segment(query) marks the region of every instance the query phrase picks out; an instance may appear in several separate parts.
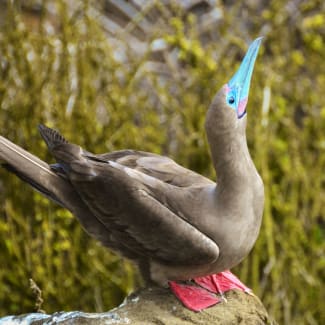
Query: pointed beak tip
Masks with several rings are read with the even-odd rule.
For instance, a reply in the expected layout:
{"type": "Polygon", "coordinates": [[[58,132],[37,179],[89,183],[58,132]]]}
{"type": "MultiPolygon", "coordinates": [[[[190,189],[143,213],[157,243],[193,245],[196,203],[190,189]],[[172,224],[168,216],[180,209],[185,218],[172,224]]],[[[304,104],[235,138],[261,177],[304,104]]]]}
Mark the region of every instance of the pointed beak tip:
{"type": "Polygon", "coordinates": [[[257,37],[254,41],[254,42],[261,43],[263,41],[264,37],[265,36],[259,36],[261,37],[257,37]]]}
{"type": "Polygon", "coordinates": [[[261,36],[257,38],[253,41],[251,43],[249,47],[249,50],[252,46],[252,48],[259,49],[259,48],[261,44],[264,39],[264,36],[261,36]]]}
{"type": "MultiPolygon", "coordinates": [[[[246,56],[248,53],[248,55],[256,58],[258,52],[262,42],[264,38],[263,36],[256,38],[250,45],[247,51],[246,56]],[[256,53],[256,55],[252,54],[255,53],[256,53]]],[[[255,59],[253,59],[253,64],[255,61],[255,59]]]]}
{"type": "Polygon", "coordinates": [[[243,95],[248,96],[248,91],[252,74],[254,67],[256,58],[262,41],[264,37],[258,37],[251,43],[247,51],[239,68],[228,84],[231,88],[232,85],[238,84],[242,86],[246,90],[243,94],[243,95]]]}

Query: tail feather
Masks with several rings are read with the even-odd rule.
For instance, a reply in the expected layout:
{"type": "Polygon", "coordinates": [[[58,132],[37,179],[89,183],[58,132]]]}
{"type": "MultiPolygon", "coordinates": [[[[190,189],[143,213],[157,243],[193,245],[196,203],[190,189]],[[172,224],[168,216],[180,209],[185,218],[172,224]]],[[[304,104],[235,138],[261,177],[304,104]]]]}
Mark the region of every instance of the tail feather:
{"type": "Polygon", "coordinates": [[[34,179],[30,178],[28,174],[24,173],[22,173],[13,166],[9,164],[5,163],[1,165],[8,171],[14,174],[20,178],[22,180],[30,185],[36,190],[51,200],[63,207],[65,207],[65,205],[50,191],[44,186],[38,182],[37,183],[34,179]]]}
{"type": "Polygon", "coordinates": [[[49,149],[52,151],[55,146],[65,143],[66,145],[68,142],[59,132],[53,129],[46,127],[45,125],[39,124],[38,129],[42,137],[46,143],[49,149]]]}
{"type": "Polygon", "coordinates": [[[5,168],[16,175],[24,181],[30,184],[34,188],[50,199],[64,207],[71,210],[70,202],[74,194],[71,184],[65,179],[55,174],[51,169],[49,165],[37,157],[28,152],[1,136],[0,137],[0,164],[5,168]]]}
{"type": "MultiPolygon", "coordinates": [[[[92,236],[102,242],[104,246],[111,247],[110,234],[106,226],[92,214],[87,206],[81,199],[76,191],[66,177],[63,177],[53,172],[51,168],[48,164],[1,136],[0,137],[0,164],[9,171],[15,174],[21,179],[29,184],[45,196],[69,210],[76,216],[86,231],[92,236]]],[[[52,135],[54,139],[51,143],[60,142],[65,142],[64,138],[58,136],[55,130],[52,135]]],[[[42,133],[49,136],[49,140],[51,137],[51,132],[47,131],[42,133]]],[[[54,171],[58,168],[62,171],[59,167],[53,166],[54,171]]]]}

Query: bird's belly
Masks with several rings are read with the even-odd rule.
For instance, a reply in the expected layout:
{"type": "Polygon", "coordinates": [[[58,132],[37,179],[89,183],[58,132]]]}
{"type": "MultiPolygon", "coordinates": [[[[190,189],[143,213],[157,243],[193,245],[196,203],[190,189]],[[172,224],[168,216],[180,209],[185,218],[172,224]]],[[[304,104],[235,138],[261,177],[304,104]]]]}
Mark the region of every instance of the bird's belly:
{"type": "Polygon", "coordinates": [[[260,222],[254,223],[239,223],[232,225],[232,232],[231,234],[220,231],[217,233],[216,238],[213,238],[218,245],[220,250],[220,254],[217,260],[211,264],[199,265],[190,265],[168,266],[156,263],[156,262],[151,263],[151,277],[153,281],[163,286],[166,284],[168,280],[186,280],[197,277],[205,276],[211,274],[215,274],[232,268],[240,263],[248,254],[252,248],[257,238],[260,226],[260,222]]]}
{"type": "Polygon", "coordinates": [[[254,220],[254,217],[252,216],[250,221],[247,217],[242,219],[237,222],[229,222],[228,225],[226,221],[224,224],[225,230],[220,229],[215,239],[219,247],[220,254],[219,257],[212,267],[215,271],[215,273],[231,268],[239,264],[249,253],[253,247],[257,239],[260,227],[260,220],[254,220]]]}

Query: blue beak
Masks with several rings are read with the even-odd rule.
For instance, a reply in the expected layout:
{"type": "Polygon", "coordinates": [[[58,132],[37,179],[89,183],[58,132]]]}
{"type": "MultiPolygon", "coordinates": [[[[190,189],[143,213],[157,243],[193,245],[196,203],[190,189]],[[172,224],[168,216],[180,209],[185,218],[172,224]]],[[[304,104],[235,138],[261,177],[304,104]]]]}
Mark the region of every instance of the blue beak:
{"type": "Polygon", "coordinates": [[[237,112],[238,118],[242,117],[246,111],[245,109],[248,98],[250,86],[251,79],[256,59],[260,46],[263,37],[260,37],[253,41],[253,42],[250,46],[239,68],[235,74],[228,83],[229,90],[234,98],[235,102],[234,105],[237,112]]]}

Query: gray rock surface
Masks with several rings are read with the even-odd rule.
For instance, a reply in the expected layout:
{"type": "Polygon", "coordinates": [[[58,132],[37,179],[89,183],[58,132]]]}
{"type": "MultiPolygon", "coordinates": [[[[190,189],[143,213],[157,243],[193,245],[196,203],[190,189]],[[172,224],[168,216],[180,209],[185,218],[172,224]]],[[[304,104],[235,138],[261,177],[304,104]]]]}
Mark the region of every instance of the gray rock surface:
{"type": "Polygon", "coordinates": [[[153,324],[166,325],[187,325],[194,324],[198,325],[217,324],[227,325],[234,324],[248,324],[252,325],[259,324],[276,324],[269,316],[263,305],[256,296],[233,290],[226,294],[227,302],[223,301],[219,304],[198,313],[193,312],[183,307],[179,301],[173,296],[169,290],[155,287],[153,288],[145,288],[129,296],[122,305],[108,312],[102,313],[85,313],[77,311],[69,312],[57,312],[51,315],[38,313],[34,313],[17,316],[9,316],[0,318],[0,325],[27,324],[37,325],[44,324],[67,324],[71,325],[80,324],[94,324],[99,325],[120,324],[149,325],[153,324]]]}

